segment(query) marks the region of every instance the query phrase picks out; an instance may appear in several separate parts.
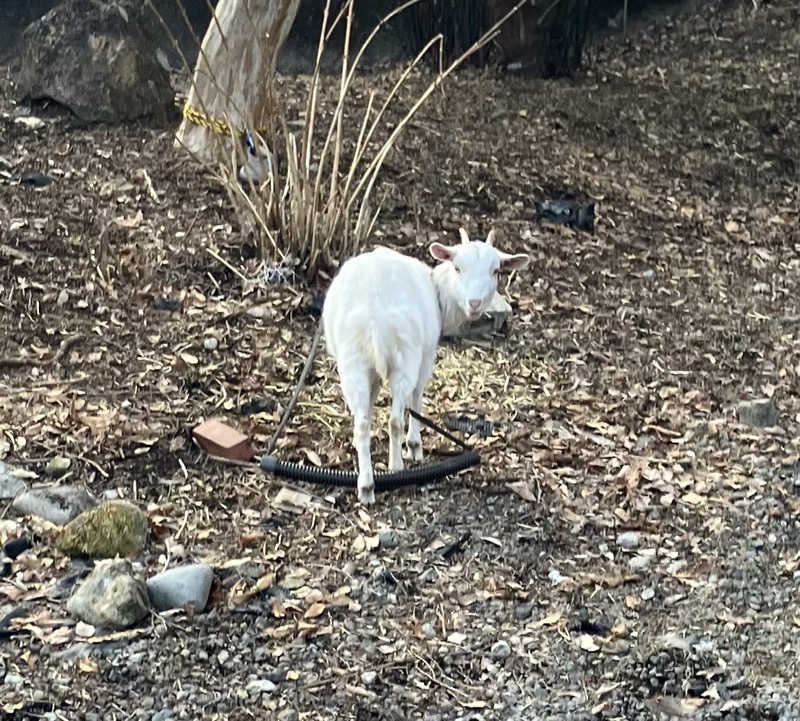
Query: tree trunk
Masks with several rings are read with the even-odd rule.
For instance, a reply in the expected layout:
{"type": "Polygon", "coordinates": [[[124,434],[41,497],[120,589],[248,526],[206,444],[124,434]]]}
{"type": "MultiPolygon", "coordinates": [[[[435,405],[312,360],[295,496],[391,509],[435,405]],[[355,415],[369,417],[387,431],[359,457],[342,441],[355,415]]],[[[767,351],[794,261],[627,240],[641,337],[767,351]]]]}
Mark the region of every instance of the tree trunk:
{"type": "Polygon", "coordinates": [[[196,65],[183,119],[176,135],[175,145],[186,149],[201,161],[214,162],[221,159],[232,135],[237,136],[244,128],[270,135],[275,116],[273,84],[278,54],[294,21],[300,0],[220,0],[203,41],[196,65]]]}

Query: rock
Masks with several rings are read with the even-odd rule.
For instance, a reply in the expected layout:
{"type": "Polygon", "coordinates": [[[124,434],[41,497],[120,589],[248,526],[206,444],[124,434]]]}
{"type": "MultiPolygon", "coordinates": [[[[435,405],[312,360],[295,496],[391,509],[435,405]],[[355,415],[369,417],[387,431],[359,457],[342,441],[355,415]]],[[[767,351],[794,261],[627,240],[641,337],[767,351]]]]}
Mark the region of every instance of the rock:
{"type": "Polygon", "coordinates": [[[277,686],[271,681],[267,679],[255,679],[248,682],[246,686],[246,691],[251,695],[270,694],[274,692],[277,686]]]}
{"type": "Polygon", "coordinates": [[[765,398],[749,401],[742,401],[738,407],[738,412],[739,422],[745,425],[762,428],[774,426],[777,424],[778,416],[778,410],[772,398],[765,398]]]}
{"type": "Polygon", "coordinates": [[[434,638],[436,635],[436,631],[434,626],[429,622],[427,622],[422,625],[421,629],[424,636],[428,639],[434,638]]]}
{"type": "Polygon", "coordinates": [[[36,487],[20,494],[16,497],[12,506],[18,514],[37,516],[57,525],[64,525],[93,505],[93,501],[85,489],[75,486],[51,486],[47,487],[36,487]]]}
{"type": "Polygon", "coordinates": [[[617,545],[626,550],[631,550],[638,547],[640,540],[640,534],[635,531],[628,531],[620,534],[617,538],[617,545]]]}
{"type": "Polygon", "coordinates": [[[67,602],[67,610],[72,616],[98,627],[116,630],[128,628],[149,614],[149,604],[146,586],[143,581],[135,577],[131,563],[123,559],[113,559],[98,562],[92,572],[80,585],[67,602]]]}
{"type": "Polygon", "coordinates": [[[648,269],[643,271],[641,275],[642,279],[648,282],[652,282],[655,279],[656,275],[655,271],[652,269],[648,269]]]}
{"type": "Polygon", "coordinates": [[[298,717],[298,713],[295,709],[287,708],[278,713],[277,717],[278,721],[297,721],[298,717]]]}
{"type": "Polygon", "coordinates": [[[30,549],[32,546],[31,540],[25,535],[24,535],[8,540],[2,547],[3,554],[9,559],[14,560],[25,551],[30,549]]]}
{"type": "Polygon", "coordinates": [[[650,556],[638,554],[629,559],[629,565],[632,570],[642,570],[648,567],[652,559],[650,556]]]}
{"type": "Polygon", "coordinates": [[[491,652],[492,657],[496,659],[505,659],[509,657],[511,653],[511,648],[508,642],[504,640],[499,640],[492,645],[491,652]]]}
{"type": "Polygon", "coordinates": [[[33,99],[49,98],[67,107],[84,121],[117,122],[151,115],[167,118],[174,100],[168,72],[158,63],[156,51],[159,45],[167,46],[168,42],[162,33],[160,23],[146,4],[127,0],[109,3],[98,0],[66,0],[25,28],[18,52],[11,62],[10,75],[17,88],[17,97],[33,99]]]}
{"type": "Polygon", "coordinates": [[[25,490],[26,484],[19,478],[13,475],[12,469],[7,466],[0,460],[0,500],[6,500],[15,498],[20,493],[25,490]]]}
{"type": "Polygon", "coordinates": [[[173,717],[174,713],[171,709],[163,709],[152,715],[151,721],[167,721],[173,717]]]}
{"type": "Polygon", "coordinates": [[[15,673],[9,671],[5,675],[4,680],[4,684],[8,686],[16,686],[21,685],[25,682],[22,676],[15,673]]]}
{"type": "Polygon", "coordinates": [[[125,557],[139,555],[145,547],[149,533],[149,521],[147,515],[134,504],[127,501],[117,500],[106,502],[82,513],[67,524],[55,540],[55,546],[67,555],[94,558],[112,558],[118,556],[125,557]]]}
{"type": "Polygon", "coordinates": [[[60,456],[54,456],[48,463],[45,469],[45,474],[54,477],[62,476],[70,467],[72,461],[68,458],[60,456]]]}
{"type": "Polygon", "coordinates": [[[362,682],[365,686],[371,686],[376,682],[377,678],[377,673],[374,671],[366,671],[361,674],[361,678],[362,682]]]}
{"type": "Polygon", "coordinates": [[[420,574],[419,579],[421,583],[434,583],[437,579],[438,575],[434,567],[430,567],[420,574]]]}
{"type": "Polygon", "coordinates": [[[765,282],[758,282],[754,284],[752,289],[754,293],[759,294],[766,294],[770,293],[771,289],[770,284],[765,282]]]}
{"type": "Polygon", "coordinates": [[[218,341],[216,337],[212,336],[207,336],[203,342],[204,349],[210,352],[216,350],[218,346],[218,341]]]}
{"type": "Polygon", "coordinates": [[[525,603],[519,605],[515,607],[514,611],[514,615],[516,619],[522,621],[526,620],[531,617],[533,608],[533,604],[529,603],[525,603]]]}
{"type": "Polygon", "coordinates": [[[185,607],[186,603],[193,604],[196,611],[202,611],[206,606],[213,578],[213,568],[204,564],[191,564],[170,569],[154,576],[147,581],[147,589],[152,606],[159,611],[185,607]]]}
{"type": "Polygon", "coordinates": [[[397,546],[399,542],[397,531],[390,528],[386,528],[378,530],[379,546],[382,548],[393,548],[397,546]]]}

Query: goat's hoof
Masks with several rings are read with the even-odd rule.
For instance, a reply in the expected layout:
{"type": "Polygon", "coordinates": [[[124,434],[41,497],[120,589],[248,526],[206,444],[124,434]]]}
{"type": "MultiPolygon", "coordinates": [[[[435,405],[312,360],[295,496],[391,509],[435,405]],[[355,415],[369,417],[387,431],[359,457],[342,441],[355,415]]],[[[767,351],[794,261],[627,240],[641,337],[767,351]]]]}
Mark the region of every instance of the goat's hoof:
{"type": "Polygon", "coordinates": [[[359,502],[363,505],[373,505],[375,502],[375,498],[374,485],[367,488],[358,488],[358,496],[359,502]]]}

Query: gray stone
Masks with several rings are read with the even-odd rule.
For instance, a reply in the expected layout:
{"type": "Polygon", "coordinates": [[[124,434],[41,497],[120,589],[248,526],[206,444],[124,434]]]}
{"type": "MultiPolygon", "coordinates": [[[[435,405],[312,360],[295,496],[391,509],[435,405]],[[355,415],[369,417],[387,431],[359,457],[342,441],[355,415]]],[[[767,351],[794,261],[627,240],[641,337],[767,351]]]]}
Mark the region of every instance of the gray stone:
{"type": "Polygon", "coordinates": [[[376,682],[377,678],[377,672],[373,671],[366,671],[361,674],[361,678],[362,682],[365,686],[371,686],[376,682]]]}
{"type": "Polygon", "coordinates": [[[419,578],[420,582],[425,583],[432,583],[436,581],[438,576],[437,571],[432,567],[430,567],[420,574],[419,578]]]}
{"type": "Polygon", "coordinates": [[[47,464],[45,470],[45,474],[54,477],[62,476],[71,466],[71,460],[68,458],[60,456],[54,456],[47,464]]]}
{"type": "Polygon", "coordinates": [[[287,708],[278,713],[277,717],[278,721],[297,721],[298,717],[298,713],[295,709],[287,708]]]}
{"type": "Polygon", "coordinates": [[[99,561],[92,572],[81,584],[67,602],[67,610],[72,616],[98,627],[119,630],[130,627],[149,614],[149,604],[146,586],[143,581],[135,577],[130,561],[119,559],[99,561]]]}
{"type": "Polygon", "coordinates": [[[93,501],[85,489],[75,486],[50,486],[48,487],[35,487],[18,495],[12,505],[15,511],[19,514],[37,516],[57,525],[64,525],[93,505],[93,501]]]}
{"type": "Polygon", "coordinates": [[[514,615],[516,619],[522,621],[526,620],[531,617],[533,608],[533,604],[529,603],[525,603],[517,606],[514,610],[514,615]]]}
{"type": "Polygon", "coordinates": [[[655,279],[656,275],[655,271],[652,269],[648,269],[643,271],[641,275],[642,279],[648,282],[652,282],[655,279]]]}
{"type": "Polygon", "coordinates": [[[218,346],[218,341],[216,337],[212,336],[207,336],[203,342],[204,349],[210,352],[216,350],[218,346]]]}
{"type": "Polygon", "coordinates": [[[15,673],[9,671],[5,675],[4,680],[4,684],[8,686],[16,686],[21,685],[25,682],[22,676],[15,673]]]}
{"type": "Polygon", "coordinates": [[[738,412],[739,422],[745,425],[762,428],[774,426],[777,424],[778,416],[778,410],[772,398],[764,398],[755,400],[741,402],[738,407],[738,412]]]}
{"type": "Polygon", "coordinates": [[[11,77],[17,88],[17,98],[49,98],[67,107],[82,120],[116,122],[155,114],[164,118],[169,117],[173,98],[168,72],[158,63],[156,51],[159,45],[169,47],[157,18],[145,3],[123,0],[110,3],[97,0],[66,0],[26,28],[10,69],[11,77]]]}
{"type": "Polygon", "coordinates": [[[652,559],[650,556],[638,554],[629,559],[629,565],[632,570],[642,570],[648,567],[652,559]]]}
{"type": "Polygon", "coordinates": [[[147,582],[147,589],[153,607],[159,611],[185,607],[186,603],[193,604],[196,611],[202,611],[206,606],[213,578],[213,568],[204,564],[191,564],[170,569],[150,578],[147,582]]]}
{"type": "Polygon", "coordinates": [[[273,682],[268,679],[253,679],[246,684],[246,691],[251,695],[270,694],[274,692],[277,687],[273,682]]]}
{"type": "Polygon", "coordinates": [[[638,547],[640,540],[640,534],[635,531],[628,531],[620,534],[617,538],[617,545],[626,550],[631,550],[638,547]]]}
{"type": "Polygon", "coordinates": [[[429,622],[423,624],[421,629],[424,636],[428,639],[434,638],[436,635],[436,631],[434,626],[429,622]]]}
{"type": "Polygon", "coordinates": [[[173,717],[174,713],[171,709],[163,709],[153,714],[151,721],[167,721],[173,717]]]}
{"type": "Polygon", "coordinates": [[[26,484],[12,473],[12,469],[7,466],[0,460],[0,500],[6,500],[15,498],[20,493],[25,490],[26,484]]]}
{"type": "Polygon", "coordinates": [[[491,652],[492,657],[496,659],[505,659],[509,657],[511,653],[511,648],[508,642],[504,640],[499,640],[492,645],[491,652]]]}
{"type": "Polygon", "coordinates": [[[379,529],[378,535],[379,539],[379,544],[381,548],[393,548],[397,546],[399,542],[398,533],[393,529],[389,528],[379,529]]]}

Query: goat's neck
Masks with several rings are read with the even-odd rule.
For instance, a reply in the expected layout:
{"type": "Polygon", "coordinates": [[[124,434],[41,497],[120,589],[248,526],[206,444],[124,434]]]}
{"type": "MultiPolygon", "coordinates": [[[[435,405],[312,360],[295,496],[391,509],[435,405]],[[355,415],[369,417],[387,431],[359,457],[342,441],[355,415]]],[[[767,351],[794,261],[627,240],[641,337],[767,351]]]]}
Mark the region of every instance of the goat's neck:
{"type": "Polygon", "coordinates": [[[454,291],[456,282],[455,271],[451,262],[447,261],[436,266],[431,273],[437,295],[441,317],[441,336],[455,335],[466,319],[466,315],[455,300],[456,295],[454,291]]]}

